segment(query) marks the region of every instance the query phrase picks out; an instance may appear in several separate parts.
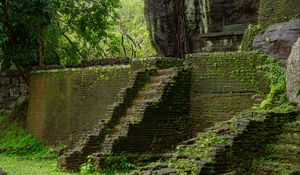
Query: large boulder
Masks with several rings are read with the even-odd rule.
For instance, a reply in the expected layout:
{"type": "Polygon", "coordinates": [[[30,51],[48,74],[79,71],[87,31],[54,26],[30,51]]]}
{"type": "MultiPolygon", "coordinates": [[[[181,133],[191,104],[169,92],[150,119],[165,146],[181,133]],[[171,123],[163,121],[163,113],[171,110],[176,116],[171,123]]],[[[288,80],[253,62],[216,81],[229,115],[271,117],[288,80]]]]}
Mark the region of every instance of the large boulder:
{"type": "Polygon", "coordinates": [[[289,55],[290,55],[293,44],[295,43],[298,37],[300,37],[300,19],[296,19],[298,20],[291,20],[287,22],[275,24],[269,27],[262,33],[256,36],[254,40],[252,45],[254,49],[258,49],[261,50],[268,55],[280,59],[285,63],[289,55]]]}
{"type": "Polygon", "coordinates": [[[292,49],[292,51],[288,59],[287,64],[287,75],[286,79],[287,85],[287,95],[289,99],[292,103],[298,104],[298,108],[300,109],[300,93],[299,95],[300,87],[300,36],[297,41],[294,45],[292,49]]]}
{"type": "Polygon", "coordinates": [[[243,31],[246,26],[251,23],[256,23],[258,16],[258,11],[260,0],[199,0],[185,0],[186,23],[188,28],[188,31],[191,36],[196,35],[200,33],[212,33],[232,31],[243,31]]]}

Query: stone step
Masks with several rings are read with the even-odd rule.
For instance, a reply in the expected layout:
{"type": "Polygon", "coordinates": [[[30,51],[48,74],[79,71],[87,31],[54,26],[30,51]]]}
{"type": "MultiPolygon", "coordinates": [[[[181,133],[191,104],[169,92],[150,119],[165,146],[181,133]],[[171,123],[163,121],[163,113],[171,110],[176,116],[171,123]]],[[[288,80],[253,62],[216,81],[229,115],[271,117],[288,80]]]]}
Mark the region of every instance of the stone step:
{"type": "Polygon", "coordinates": [[[283,126],[284,128],[284,132],[296,132],[300,133],[300,121],[297,121],[293,122],[287,123],[283,126]]]}
{"type": "Polygon", "coordinates": [[[146,84],[144,89],[157,89],[163,84],[160,82],[156,83],[150,83],[146,84]]]}
{"type": "Polygon", "coordinates": [[[149,90],[147,91],[142,91],[138,92],[138,96],[142,98],[150,98],[158,95],[159,92],[156,90],[149,90]]]}
{"type": "Polygon", "coordinates": [[[152,100],[150,99],[137,99],[133,101],[133,106],[146,105],[152,102],[152,100]]]}
{"type": "Polygon", "coordinates": [[[169,80],[172,76],[170,75],[164,75],[160,76],[155,76],[151,78],[150,82],[155,83],[161,82],[165,82],[169,80]]]}
{"type": "Polygon", "coordinates": [[[135,107],[131,107],[127,109],[127,114],[128,116],[137,114],[138,112],[139,114],[139,109],[135,107]]]}
{"type": "Polygon", "coordinates": [[[296,145],[300,147],[300,133],[287,133],[283,134],[279,136],[278,137],[277,143],[280,144],[287,144],[296,145]]]}
{"type": "Polygon", "coordinates": [[[300,166],[298,165],[285,163],[281,163],[277,161],[264,161],[266,162],[262,162],[257,168],[256,171],[263,175],[279,175],[283,174],[290,175],[298,175],[292,173],[297,173],[297,171],[299,171],[300,166]]]}
{"type": "Polygon", "coordinates": [[[293,161],[297,159],[299,159],[300,161],[300,147],[295,146],[293,145],[289,145],[279,144],[274,147],[274,152],[275,150],[273,157],[279,159],[285,160],[289,160],[293,161]]]}
{"type": "Polygon", "coordinates": [[[168,69],[161,69],[157,70],[157,75],[161,75],[159,76],[163,75],[167,75],[174,74],[175,70],[174,68],[170,68],[168,69]]]}
{"type": "Polygon", "coordinates": [[[160,175],[176,175],[184,172],[183,170],[175,169],[166,168],[162,168],[162,169],[155,170],[151,171],[150,175],[151,174],[160,175]]]}
{"type": "Polygon", "coordinates": [[[234,171],[230,172],[228,172],[221,175],[236,175],[236,172],[234,171]]]}

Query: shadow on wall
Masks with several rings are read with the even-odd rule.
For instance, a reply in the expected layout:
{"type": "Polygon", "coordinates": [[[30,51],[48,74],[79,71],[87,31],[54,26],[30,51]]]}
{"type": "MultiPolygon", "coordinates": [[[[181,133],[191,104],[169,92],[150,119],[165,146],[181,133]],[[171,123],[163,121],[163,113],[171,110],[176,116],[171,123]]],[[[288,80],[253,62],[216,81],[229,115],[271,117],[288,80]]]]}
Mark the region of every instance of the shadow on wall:
{"type": "Polygon", "coordinates": [[[89,130],[95,123],[98,119],[105,119],[105,117],[107,106],[113,104],[117,93],[127,85],[131,71],[130,66],[114,66],[110,67],[96,67],[80,69],[48,70],[50,71],[37,71],[32,74],[30,85],[31,86],[30,91],[29,110],[27,120],[27,131],[45,143],[53,144],[60,142],[72,144],[76,142],[84,131],[89,130]]]}

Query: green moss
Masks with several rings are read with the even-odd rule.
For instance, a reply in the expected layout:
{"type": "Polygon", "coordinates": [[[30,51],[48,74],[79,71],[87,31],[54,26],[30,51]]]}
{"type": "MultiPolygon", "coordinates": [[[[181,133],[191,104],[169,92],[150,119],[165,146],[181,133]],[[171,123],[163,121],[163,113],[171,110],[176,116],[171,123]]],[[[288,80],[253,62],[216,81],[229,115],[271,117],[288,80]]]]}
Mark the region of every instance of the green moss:
{"type": "Polygon", "coordinates": [[[183,65],[183,60],[179,59],[171,58],[159,58],[161,59],[157,59],[156,62],[156,67],[159,69],[164,69],[172,67],[182,67],[183,65]]]}
{"type": "Polygon", "coordinates": [[[207,84],[207,88],[217,88],[213,85],[217,83],[221,85],[218,90],[227,92],[234,89],[238,89],[240,91],[257,92],[261,91],[260,87],[264,82],[263,80],[259,80],[257,70],[260,65],[264,62],[265,57],[261,56],[258,52],[218,52],[220,53],[202,54],[195,54],[189,55],[185,63],[186,66],[192,68],[193,76],[192,81],[193,85],[193,89],[196,93],[203,85],[203,81],[209,80],[211,84],[207,84]],[[226,84],[223,83],[225,78],[226,84]],[[212,78],[212,80],[209,79],[212,78]]]}
{"type": "Polygon", "coordinates": [[[96,75],[98,81],[102,81],[113,80],[119,77],[121,73],[128,72],[128,74],[131,74],[130,69],[131,67],[128,65],[118,65],[116,66],[99,66],[83,68],[76,68],[60,69],[44,70],[40,70],[32,72],[32,75],[37,76],[44,76],[55,75],[61,77],[68,75],[72,75],[72,79],[74,80],[81,79],[85,79],[90,76],[92,75],[96,75]]]}
{"type": "Polygon", "coordinates": [[[201,168],[197,162],[197,160],[200,160],[208,162],[212,162],[214,157],[214,145],[223,144],[228,144],[229,140],[228,139],[223,137],[215,131],[209,131],[207,132],[198,134],[198,138],[196,142],[191,146],[181,147],[180,146],[176,148],[176,154],[178,155],[177,157],[173,157],[169,160],[167,164],[169,168],[172,168],[185,170],[189,169],[192,170],[192,174],[198,174],[201,168]]]}
{"type": "Polygon", "coordinates": [[[55,157],[55,155],[51,152],[49,148],[43,147],[41,143],[36,139],[30,135],[21,127],[20,127],[18,123],[11,121],[7,120],[9,119],[3,116],[0,116],[0,121],[2,126],[0,129],[1,129],[0,136],[0,148],[2,151],[3,149],[5,154],[20,155],[24,156],[37,157],[55,157]]]}
{"type": "Polygon", "coordinates": [[[270,89],[269,93],[267,94],[265,98],[259,106],[255,106],[254,108],[260,110],[264,110],[276,112],[286,112],[295,110],[295,109],[292,104],[290,104],[286,95],[286,71],[282,66],[281,68],[280,63],[273,58],[268,57],[265,62],[260,68],[262,73],[265,77],[266,80],[269,81],[270,89]]]}
{"type": "Polygon", "coordinates": [[[260,2],[259,15],[258,19],[259,23],[260,24],[264,27],[266,27],[273,24],[286,21],[292,19],[299,18],[300,16],[300,11],[299,13],[300,5],[299,0],[261,0],[260,2]]]}
{"type": "Polygon", "coordinates": [[[262,30],[263,32],[263,27],[259,24],[253,25],[255,24],[250,24],[247,28],[240,47],[240,50],[245,51],[251,51],[252,49],[252,43],[256,35],[260,33],[262,30]]]}

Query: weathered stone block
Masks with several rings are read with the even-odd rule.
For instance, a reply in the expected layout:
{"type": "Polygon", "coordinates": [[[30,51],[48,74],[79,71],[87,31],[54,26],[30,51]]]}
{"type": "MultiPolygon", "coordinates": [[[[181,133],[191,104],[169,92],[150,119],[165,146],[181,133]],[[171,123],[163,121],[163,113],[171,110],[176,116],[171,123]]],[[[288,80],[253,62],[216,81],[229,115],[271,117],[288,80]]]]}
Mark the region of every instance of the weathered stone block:
{"type": "Polygon", "coordinates": [[[286,79],[287,89],[287,95],[290,101],[293,103],[297,104],[300,111],[300,36],[297,41],[294,45],[292,49],[292,51],[288,59],[287,64],[287,75],[286,79]]]}
{"type": "Polygon", "coordinates": [[[280,59],[285,63],[288,57],[291,52],[293,45],[300,36],[300,19],[296,19],[298,20],[292,20],[287,22],[275,24],[269,27],[262,33],[256,36],[254,40],[252,45],[254,49],[258,49],[261,50],[268,55],[280,59]]]}

